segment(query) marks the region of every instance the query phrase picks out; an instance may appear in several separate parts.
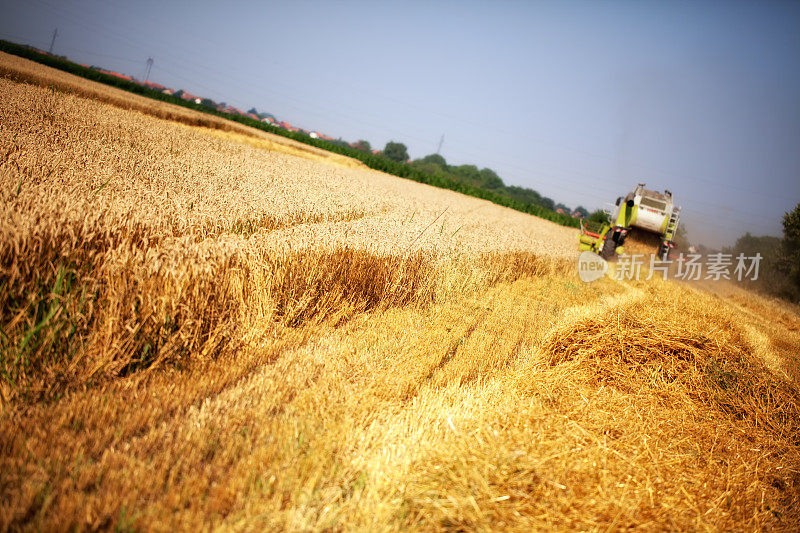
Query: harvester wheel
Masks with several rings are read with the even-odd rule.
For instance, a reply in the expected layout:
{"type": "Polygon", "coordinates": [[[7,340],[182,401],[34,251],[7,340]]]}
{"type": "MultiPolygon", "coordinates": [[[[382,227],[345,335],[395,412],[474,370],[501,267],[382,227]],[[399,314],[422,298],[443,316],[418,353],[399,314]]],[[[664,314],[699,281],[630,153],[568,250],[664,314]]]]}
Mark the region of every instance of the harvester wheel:
{"type": "Polygon", "coordinates": [[[617,245],[610,234],[605,240],[603,247],[600,254],[603,259],[609,260],[615,257],[615,253],[617,245]]]}
{"type": "Polygon", "coordinates": [[[658,252],[658,259],[661,261],[668,261],[669,259],[670,246],[666,243],[662,243],[659,247],[658,252]]]}

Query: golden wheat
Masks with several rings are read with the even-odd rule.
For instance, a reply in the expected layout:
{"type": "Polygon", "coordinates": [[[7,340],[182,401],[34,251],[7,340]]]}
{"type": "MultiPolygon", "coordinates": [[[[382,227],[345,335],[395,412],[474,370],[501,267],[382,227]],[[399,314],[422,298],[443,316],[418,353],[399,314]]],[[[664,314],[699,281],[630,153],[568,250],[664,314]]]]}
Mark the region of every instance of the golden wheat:
{"type": "Polygon", "coordinates": [[[133,110],[156,117],[173,121],[191,126],[211,129],[211,134],[236,133],[245,137],[247,142],[255,142],[269,145],[270,149],[342,166],[353,168],[364,167],[362,163],[348,157],[333,153],[284,137],[248,127],[236,122],[190,109],[155,100],[96,82],[78,77],[16,56],[0,52],[0,76],[20,82],[42,85],[64,92],[98,100],[122,109],[133,110]]]}
{"type": "Polygon", "coordinates": [[[800,316],[796,309],[736,290],[719,296],[665,281],[580,283],[574,273],[574,231],[475,199],[278,148],[241,130],[189,128],[160,104],[139,114],[103,95],[103,88],[2,57],[6,78],[31,68],[27,82],[61,85],[61,92],[0,78],[0,323],[2,327],[0,435],[0,529],[471,530],[615,529],[682,530],[796,530],[800,521],[800,450],[798,443],[800,316]]]}

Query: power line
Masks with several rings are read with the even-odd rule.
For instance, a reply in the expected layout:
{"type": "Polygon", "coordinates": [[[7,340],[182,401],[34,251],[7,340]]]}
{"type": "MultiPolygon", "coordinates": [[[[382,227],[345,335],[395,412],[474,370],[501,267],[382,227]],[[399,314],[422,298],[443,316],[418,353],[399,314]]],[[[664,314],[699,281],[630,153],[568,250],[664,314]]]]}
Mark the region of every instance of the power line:
{"type": "MultiPolygon", "coordinates": [[[[618,191],[598,186],[599,181],[593,181],[591,185],[566,178],[564,178],[563,175],[558,179],[559,183],[554,183],[549,179],[545,182],[540,182],[541,185],[549,184],[551,186],[555,185],[556,188],[563,191],[575,193],[585,193],[589,190],[592,190],[613,195],[618,193],[618,191]],[[562,181],[569,181],[576,184],[580,189],[577,189],[563,185],[562,181]]],[[[540,170],[537,172],[527,166],[523,167],[515,165],[509,163],[507,157],[501,164],[507,167],[515,168],[529,176],[535,173],[542,173],[552,175],[553,171],[552,167],[549,171],[540,170]]],[[[214,92],[211,88],[172,73],[169,74],[183,79],[188,82],[214,92]]],[[[116,57],[117,56],[109,56],[105,54],[95,54],[98,55],[104,55],[118,59],[123,59],[127,61],[134,61],[129,59],[116,57]]],[[[444,138],[444,135],[441,136],[439,147],[440,149],[444,138]]],[[[354,119],[350,116],[345,115],[347,119],[352,120],[354,119]]],[[[359,121],[370,126],[375,127],[375,125],[359,121]]],[[[761,218],[767,219],[768,218],[760,214],[761,218]]],[[[709,205],[713,205],[706,202],[702,202],[694,200],[709,205]]],[[[305,104],[301,101],[297,102],[301,105],[305,104]]],[[[471,155],[474,157],[475,153],[471,151],[471,155]]],[[[304,108],[308,111],[308,105],[304,108]]],[[[564,173],[565,169],[559,169],[564,173]]],[[[164,69],[158,69],[163,71],[168,72],[164,69]]],[[[768,220],[772,223],[772,218],[768,220]]],[[[711,224],[716,225],[712,221],[711,224]]],[[[149,72],[147,76],[149,79],[149,72]]],[[[86,53],[88,51],[82,51],[86,53]]],[[[297,109],[301,109],[299,106],[297,109]]],[[[486,159],[492,159],[490,157],[486,159]]],[[[151,65],[149,61],[147,62],[151,65]]],[[[249,89],[249,87],[244,88],[249,89]]]]}
{"type": "Polygon", "coordinates": [[[38,39],[31,41],[27,36],[23,36],[15,34],[4,32],[0,32],[0,36],[1,35],[6,38],[16,40],[17,44],[28,45],[25,43],[34,42],[38,43],[38,46],[30,45],[28,46],[33,46],[37,48],[41,48],[41,43],[38,39]]]}
{"type": "Polygon", "coordinates": [[[112,59],[119,61],[123,61],[137,64],[141,65],[141,60],[122,57],[114,55],[90,51],[68,46],[60,45],[60,49],[68,50],[70,51],[88,55],[112,59]]]}
{"type": "MultiPolygon", "coordinates": [[[[344,114],[333,111],[329,108],[320,108],[319,106],[297,98],[296,96],[291,96],[273,90],[262,88],[258,91],[251,88],[249,78],[246,79],[245,83],[241,84],[239,89],[262,98],[263,96],[262,92],[268,92],[286,101],[295,103],[289,103],[290,107],[318,116],[336,120],[335,116],[343,117],[352,124],[354,122],[370,126],[391,134],[390,136],[396,136],[398,132],[393,132],[387,129],[384,123],[378,126],[363,120],[356,119],[351,115],[344,114]],[[320,109],[316,113],[313,109],[320,109]]],[[[574,192],[586,193],[588,189],[603,190],[610,193],[613,191],[597,186],[597,181],[591,181],[589,186],[584,182],[579,182],[575,180],[570,180],[563,175],[566,171],[570,176],[576,173],[575,169],[569,169],[559,168],[561,176],[557,183],[553,183],[551,179],[546,181],[547,185],[556,187],[557,189],[574,192]],[[560,182],[571,181],[580,187],[580,191],[566,187],[560,182]]],[[[89,23],[85,20],[75,20],[75,18],[70,16],[59,8],[45,1],[39,0],[41,4],[43,4],[54,10],[60,11],[66,18],[71,19],[74,23],[93,30],[106,36],[137,48],[144,49],[144,47],[134,39],[124,38],[118,30],[112,34],[95,24],[89,23]]],[[[447,118],[453,119],[465,124],[478,125],[477,123],[459,116],[454,116],[434,110],[432,111],[416,105],[383,95],[377,94],[385,100],[392,100],[407,106],[412,107],[447,118]]],[[[567,146],[560,146],[548,140],[541,143],[546,144],[575,152],[579,152],[590,157],[610,160],[608,155],[604,156],[567,146]]],[[[201,72],[204,79],[224,79],[214,75],[217,73],[205,65],[194,63],[198,67],[193,70],[201,72]]],[[[529,175],[531,169],[527,167],[527,163],[523,163],[524,167],[509,164],[507,158],[500,164],[506,167],[515,167],[529,175]]],[[[728,187],[769,197],[761,191],[752,191],[748,189],[732,186],[729,183],[728,187]]],[[[177,59],[182,68],[187,68],[187,63],[193,63],[189,60],[177,59]]],[[[669,176],[671,174],[662,172],[653,172],[653,169],[649,168],[646,174],[659,174],[669,176]]],[[[504,133],[510,133],[504,129],[494,126],[494,130],[504,133]]],[[[436,153],[440,152],[444,136],[443,134],[436,153]]],[[[401,137],[408,138],[419,139],[413,136],[406,134],[401,134],[401,137]]],[[[543,173],[552,175],[552,169],[549,171],[544,171],[540,169],[538,173],[543,173]]],[[[184,78],[182,78],[198,86],[203,87],[203,85],[184,78]]],[[[698,181],[704,181],[716,185],[715,181],[699,179],[698,181]]],[[[212,44],[214,43],[206,37],[198,37],[212,44]]],[[[725,209],[706,202],[700,202],[721,209],[725,209]]],[[[332,82],[342,84],[341,80],[334,79],[332,82]]],[[[479,124],[483,129],[487,126],[484,122],[479,124]]],[[[151,65],[149,65],[146,77],[149,77],[149,72],[151,65]]],[[[57,29],[54,33],[52,45],[53,46],[57,29]]],[[[226,76],[224,81],[230,81],[230,77],[226,76]]],[[[207,89],[217,93],[217,91],[209,88],[207,89]]],[[[585,175],[590,177],[590,174],[583,173],[585,175]]],[[[756,215],[764,218],[768,218],[761,215],[756,215]]],[[[171,74],[177,77],[181,77],[172,73],[171,74]]],[[[473,158],[475,153],[470,153],[473,158]]],[[[271,84],[276,85],[275,80],[271,84]]],[[[291,87],[285,86],[292,91],[291,87]]],[[[274,61],[272,63],[280,64],[274,61]]]]}

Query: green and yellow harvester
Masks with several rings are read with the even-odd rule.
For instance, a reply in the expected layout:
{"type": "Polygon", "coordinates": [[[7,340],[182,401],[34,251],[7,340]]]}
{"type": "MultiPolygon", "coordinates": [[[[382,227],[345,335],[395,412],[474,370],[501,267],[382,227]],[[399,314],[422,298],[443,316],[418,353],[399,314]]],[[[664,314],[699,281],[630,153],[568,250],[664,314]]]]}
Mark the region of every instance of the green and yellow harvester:
{"type": "Polygon", "coordinates": [[[675,205],[670,191],[666,190],[662,193],[645,189],[645,184],[640,182],[635,189],[624,197],[617,198],[615,207],[606,210],[608,222],[582,221],[579,239],[579,247],[581,251],[592,251],[607,259],[624,252],[623,244],[633,227],[659,235],[662,240],[657,253],[660,260],[667,260],[670,252],[675,246],[674,240],[679,223],[681,207],[675,205]]]}

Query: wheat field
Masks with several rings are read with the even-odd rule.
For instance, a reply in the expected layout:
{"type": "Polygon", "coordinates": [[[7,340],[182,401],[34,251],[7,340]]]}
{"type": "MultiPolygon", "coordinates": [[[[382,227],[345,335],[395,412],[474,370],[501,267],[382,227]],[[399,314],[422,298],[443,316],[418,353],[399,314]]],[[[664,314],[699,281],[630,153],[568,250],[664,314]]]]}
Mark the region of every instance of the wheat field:
{"type": "Polygon", "coordinates": [[[580,283],[575,270],[576,231],[476,199],[390,176],[278,141],[239,125],[201,123],[183,112],[2,54],[0,61],[0,328],[0,530],[350,530],[797,530],[800,526],[800,318],[797,308],[731,287],[714,293],[664,280],[580,283]]]}

